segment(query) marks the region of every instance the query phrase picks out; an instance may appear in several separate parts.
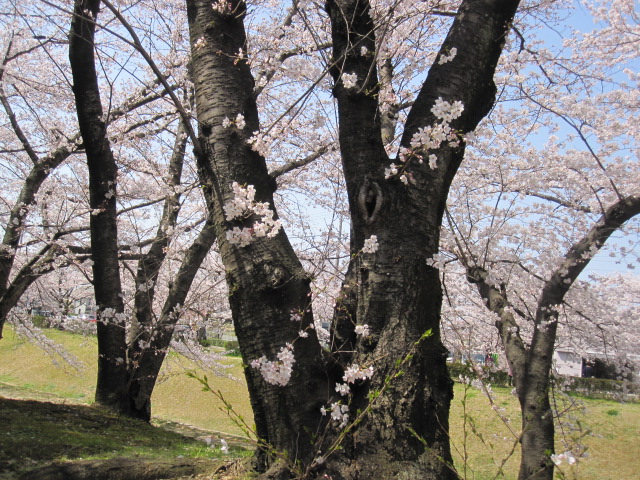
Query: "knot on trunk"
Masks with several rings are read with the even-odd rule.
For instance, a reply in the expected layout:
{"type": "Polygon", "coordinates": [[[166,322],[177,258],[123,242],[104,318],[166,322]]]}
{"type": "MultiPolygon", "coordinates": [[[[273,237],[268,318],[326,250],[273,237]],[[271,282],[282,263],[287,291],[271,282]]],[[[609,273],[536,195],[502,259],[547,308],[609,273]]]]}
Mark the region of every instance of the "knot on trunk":
{"type": "Polygon", "coordinates": [[[259,266],[259,273],[258,277],[262,280],[264,286],[270,289],[277,289],[287,282],[288,275],[286,270],[270,262],[266,262],[259,266]]]}
{"type": "Polygon", "coordinates": [[[375,221],[382,206],[383,202],[383,195],[381,187],[375,182],[366,177],[360,188],[358,195],[358,206],[362,216],[366,224],[370,224],[375,221]]]}

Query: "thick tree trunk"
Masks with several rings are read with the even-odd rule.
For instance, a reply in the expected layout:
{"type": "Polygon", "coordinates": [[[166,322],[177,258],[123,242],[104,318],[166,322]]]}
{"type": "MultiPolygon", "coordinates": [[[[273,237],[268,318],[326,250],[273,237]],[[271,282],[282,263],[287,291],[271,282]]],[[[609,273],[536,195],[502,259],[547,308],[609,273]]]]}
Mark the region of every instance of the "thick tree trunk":
{"type": "Polygon", "coordinates": [[[94,46],[95,24],[100,4],[100,0],[76,0],[71,24],[69,56],[73,77],[73,87],[80,130],[86,151],[89,174],[90,206],[91,210],[90,223],[95,298],[98,309],[99,320],[97,325],[98,341],[98,372],[95,402],[118,410],[122,410],[123,388],[127,379],[126,361],[124,309],[120,279],[117,242],[116,195],[117,167],[107,138],[94,59],[94,46]]]}
{"type": "MultiPolygon", "coordinates": [[[[264,356],[271,361],[286,343],[294,342],[295,365],[287,386],[269,385],[257,370],[249,367],[246,373],[258,433],[263,441],[289,458],[335,479],[396,478],[454,478],[448,441],[448,414],[452,391],[439,332],[441,293],[438,272],[426,263],[438,250],[439,229],[449,186],[465,150],[459,146],[446,146],[438,150],[440,170],[414,165],[414,183],[406,186],[397,179],[384,180],[384,169],[390,162],[383,148],[376,96],[377,74],[371,56],[360,55],[361,46],[375,53],[375,36],[366,1],[329,1],[328,8],[333,28],[335,96],[338,100],[342,157],[350,202],[353,255],[341,301],[337,307],[332,347],[334,365],[324,366],[315,334],[311,329],[307,338],[298,338],[297,331],[311,325],[308,279],[283,232],[272,239],[256,238],[242,248],[229,242],[226,234],[236,223],[226,220],[221,207],[232,198],[231,183],[256,186],[256,199],[272,205],[273,184],[269,180],[263,158],[249,148],[247,140],[259,127],[251,74],[244,58],[245,35],[243,25],[244,3],[234,1],[213,10],[209,1],[187,0],[202,157],[198,158],[200,175],[215,219],[221,254],[227,270],[232,311],[242,354],[247,364],[264,356]],[[349,366],[374,367],[372,380],[354,386],[348,410],[352,424],[345,433],[321,418],[319,409],[338,399],[334,389],[349,366]],[[376,253],[362,253],[364,241],[376,234],[380,246],[376,253]],[[353,91],[343,85],[341,73],[356,74],[359,87],[353,91]],[[355,325],[367,324],[373,333],[369,339],[357,338],[355,325]],[[291,322],[291,314],[300,314],[301,322],[291,322]]],[[[443,52],[456,45],[461,61],[455,65],[434,65],[409,119],[402,146],[408,147],[419,128],[434,124],[436,118],[430,111],[438,97],[465,103],[465,115],[451,126],[461,132],[472,131],[493,104],[495,89],[492,77],[517,1],[465,2],[443,47],[443,52]]],[[[277,469],[277,461],[266,477],[277,478],[293,467],[277,469]]]]}
{"type": "Polygon", "coordinates": [[[540,480],[553,478],[553,464],[549,457],[554,451],[554,414],[549,401],[549,378],[550,369],[546,369],[541,365],[537,365],[539,369],[530,369],[520,383],[516,381],[516,388],[520,403],[522,418],[522,431],[520,440],[522,453],[518,480],[532,479],[540,480]]]}
{"type": "MultiPolygon", "coordinates": [[[[216,238],[209,221],[188,252],[158,321],[154,322],[153,305],[155,286],[161,264],[165,259],[169,238],[166,232],[176,225],[180,194],[170,195],[165,202],[163,214],[156,236],[148,251],[140,260],[138,266],[130,343],[125,337],[125,325],[118,259],[116,203],[116,166],[106,134],[106,129],[103,119],[94,60],[93,43],[95,23],[100,1],[76,1],[70,36],[70,55],[80,129],[86,149],[90,180],[91,240],[96,302],[103,320],[98,322],[99,366],[96,393],[96,402],[114,409],[124,415],[149,421],[151,416],[151,397],[158,374],[170,344],[174,326],[179,317],[175,313],[175,307],[184,301],[197,271],[216,238]]],[[[180,182],[187,140],[185,120],[181,118],[169,167],[171,186],[177,187],[180,182]]]]}
{"type": "Polygon", "coordinates": [[[354,0],[336,0],[327,2],[333,33],[335,94],[338,101],[341,151],[349,196],[352,225],[352,253],[358,253],[371,235],[377,236],[379,247],[375,254],[361,253],[352,261],[337,315],[333,348],[343,364],[373,365],[376,371],[371,383],[354,391],[350,411],[367,408],[371,392],[380,391],[388,378],[399,370],[398,363],[411,351],[411,357],[401,367],[402,375],[392,381],[392,393],[385,393],[373,405],[371,413],[348,435],[341,450],[334,455],[340,460],[327,469],[340,478],[458,478],[452,466],[448,435],[448,416],[453,387],[446,368],[446,351],[441,342],[439,331],[441,288],[437,270],[426,263],[438,250],[440,225],[450,183],[463,157],[465,147],[446,144],[435,150],[415,149],[411,140],[418,129],[438,122],[431,110],[437,97],[452,102],[460,100],[465,106],[464,114],[451,126],[461,133],[472,131],[494,103],[495,88],[492,78],[508,27],[518,2],[464,2],[441,50],[442,55],[455,46],[459,52],[454,63],[444,65],[434,64],[408,118],[401,145],[425,157],[432,153],[438,156],[438,169],[433,169],[413,158],[408,159],[405,174],[412,179],[405,184],[397,177],[384,179],[384,170],[391,162],[383,148],[383,132],[375,94],[377,90],[376,64],[360,53],[361,47],[375,52],[375,35],[367,3],[354,0]],[[370,339],[356,339],[353,326],[366,323],[373,333],[370,339]],[[344,88],[343,74],[357,74],[357,87],[344,88]],[[420,340],[426,331],[432,332],[428,338],[420,340]]]}
{"type": "MultiPolygon", "coordinates": [[[[239,58],[238,51],[244,51],[246,43],[243,23],[245,3],[233,1],[224,4],[228,11],[213,10],[208,0],[187,0],[192,52],[192,61],[200,144],[204,153],[197,160],[204,192],[215,221],[217,238],[227,275],[232,313],[241,352],[246,364],[264,357],[272,362],[287,344],[293,344],[295,366],[286,387],[266,382],[258,369],[249,367],[245,371],[258,434],[264,443],[287,456],[290,461],[308,463],[313,455],[312,439],[321,422],[319,412],[327,395],[328,386],[319,343],[314,330],[308,329],[308,338],[298,338],[298,333],[314,323],[310,307],[310,280],[304,271],[285,234],[281,231],[273,238],[255,238],[249,245],[241,247],[228,241],[226,234],[233,226],[247,227],[225,219],[222,206],[233,198],[232,183],[255,186],[257,201],[266,202],[273,212],[273,192],[276,184],[269,177],[264,158],[252,150],[247,141],[254,131],[259,130],[258,115],[253,90],[254,82],[245,59],[239,58]],[[240,113],[247,125],[222,126],[225,118],[235,121],[240,113]],[[301,321],[293,322],[290,318],[297,313],[301,321]]],[[[270,455],[261,455],[258,460],[269,463],[278,458],[270,455]]]]}

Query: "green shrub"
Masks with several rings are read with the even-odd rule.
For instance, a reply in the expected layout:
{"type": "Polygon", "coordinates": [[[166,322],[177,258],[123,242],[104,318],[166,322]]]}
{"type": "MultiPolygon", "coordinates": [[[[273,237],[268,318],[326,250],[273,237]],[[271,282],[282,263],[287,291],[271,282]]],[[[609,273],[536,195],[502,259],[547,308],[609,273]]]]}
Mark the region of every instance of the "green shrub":
{"type": "Polygon", "coordinates": [[[239,344],[238,341],[226,341],[224,345],[225,350],[226,350],[228,355],[240,357],[241,355],[239,348],[239,344]]]}
{"type": "Polygon", "coordinates": [[[220,347],[225,349],[227,355],[234,356],[240,356],[239,345],[238,341],[230,341],[222,339],[214,338],[200,340],[200,344],[205,347],[220,347]]]}
{"type": "Polygon", "coordinates": [[[213,347],[211,346],[220,347],[224,347],[225,341],[221,339],[215,338],[207,338],[205,339],[201,339],[199,343],[204,347],[213,347]]]}
{"type": "Polygon", "coordinates": [[[630,400],[640,395],[640,385],[634,383],[608,379],[577,377],[565,377],[563,378],[557,378],[556,381],[559,387],[566,392],[594,398],[614,398],[622,396],[625,400],[630,400]]]}
{"type": "Polygon", "coordinates": [[[42,315],[33,315],[31,318],[33,324],[38,328],[49,328],[50,326],[50,320],[49,318],[42,315]]]}

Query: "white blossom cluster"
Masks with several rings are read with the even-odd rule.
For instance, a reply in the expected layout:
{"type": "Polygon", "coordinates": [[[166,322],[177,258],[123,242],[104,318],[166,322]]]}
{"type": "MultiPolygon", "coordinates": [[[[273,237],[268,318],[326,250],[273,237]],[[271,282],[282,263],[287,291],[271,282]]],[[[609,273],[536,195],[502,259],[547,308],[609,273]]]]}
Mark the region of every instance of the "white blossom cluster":
{"type": "Polygon", "coordinates": [[[237,129],[242,130],[245,128],[246,124],[244,117],[241,113],[238,113],[235,119],[236,120],[231,120],[227,117],[224,118],[222,124],[223,128],[228,128],[232,126],[233,125],[235,125],[237,129]]]}
{"type": "Polygon", "coordinates": [[[550,457],[556,466],[561,465],[564,461],[570,465],[574,465],[578,461],[574,456],[571,451],[566,451],[561,454],[552,454],[550,457]]]}
{"type": "Polygon", "coordinates": [[[429,162],[429,168],[433,170],[437,169],[437,156],[433,154],[430,154],[428,158],[429,162]]]}
{"type": "Polygon", "coordinates": [[[449,54],[450,55],[443,55],[441,54],[438,61],[439,64],[445,64],[453,60],[457,54],[457,48],[454,47],[450,49],[449,54]]]}
{"type": "Polygon", "coordinates": [[[289,382],[295,360],[293,353],[293,345],[289,344],[281,348],[276,361],[270,361],[264,356],[251,362],[251,367],[259,369],[262,376],[266,382],[274,385],[285,386],[289,382]]]}
{"type": "MultiPolygon", "coordinates": [[[[378,97],[379,107],[381,113],[385,113],[389,111],[390,107],[394,105],[398,102],[398,98],[393,89],[391,85],[383,85],[380,89],[378,93],[378,97]]],[[[389,144],[390,147],[393,144],[389,144]]]]}
{"type": "Polygon", "coordinates": [[[356,73],[343,73],[341,76],[342,82],[345,89],[349,89],[356,88],[357,86],[357,82],[358,78],[356,73]]]}
{"type": "Polygon", "coordinates": [[[452,104],[446,101],[439,97],[436,101],[434,106],[432,107],[431,112],[439,119],[444,123],[448,124],[453,120],[461,116],[462,112],[464,111],[464,107],[461,101],[454,101],[452,104]]]}
{"type": "Polygon", "coordinates": [[[265,134],[260,134],[257,130],[247,141],[248,144],[251,145],[252,150],[260,154],[261,156],[265,157],[269,156],[271,150],[271,146],[273,142],[273,138],[265,134]]]}
{"type": "Polygon", "coordinates": [[[203,35],[203,37],[201,37],[193,44],[193,48],[194,50],[198,50],[203,48],[207,45],[207,41],[206,40],[203,35]]]}
{"type": "Polygon", "coordinates": [[[226,219],[230,221],[256,215],[260,217],[250,228],[244,227],[242,228],[236,227],[226,232],[226,237],[229,243],[243,247],[248,245],[256,238],[260,238],[265,237],[272,238],[276,236],[281,227],[281,221],[273,219],[274,212],[269,207],[268,203],[254,201],[255,195],[255,188],[251,185],[244,188],[234,181],[232,187],[235,197],[223,206],[226,219]]]}
{"type": "Polygon", "coordinates": [[[363,249],[362,247],[362,252],[365,253],[375,253],[378,249],[379,246],[377,240],[377,236],[375,235],[371,235],[369,239],[365,239],[363,249]]]}
{"type": "MultiPolygon", "coordinates": [[[[331,405],[330,409],[331,413],[331,419],[336,422],[339,422],[339,428],[344,428],[347,424],[349,420],[349,409],[347,405],[342,404],[338,402],[336,402],[331,405]]],[[[327,410],[323,410],[323,414],[325,414],[327,410]]]]}
{"type": "Polygon", "coordinates": [[[216,11],[221,14],[227,14],[232,12],[233,8],[233,6],[231,2],[227,0],[218,0],[213,2],[212,3],[212,8],[216,11]]]}
{"type": "Polygon", "coordinates": [[[391,163],[389,167],[385,169],[385,179],[388,179],[398,174],[398,167],[394,164],[396,163],[391,163]]]}
{"type": "MultiPolygon", "coordinates": [[[[372,366],[366,368],[362,368],[355,363],[346,368],[345,372],[342,378],[344,383],[336,383],[335,391],[342,396],[348,396],[351,392],[349,384],[355,383],[358,380],[367,380],[373,376],[374,370],[372,366]]],[[[339,423],[339,428],[344,428],[347,424],[349,420],[349,410],[348,405],[341,404],[341,400],[331,404],[328,410],[322,406],[320,410],[323,416],[329,411],[331,412],[331,419],[335,422],[339,423]]],[[[364,325],[368,329],[368,326],[364,325]]]]}
{"type": "Polygon", "coordinates": [[[420,128],[413,136],[411,142],[411,147],[416,150],[420,149],[433,150],[440,148],[443,142],[451,142],[454,147],[458,139],[456,132],[452,129],[448,123],[444,122],[420,128]]]}
{"type": "Polygon", "coordinates": [[[358,380],[367,380],[373,376],[374,370],[372,366],[365,368],[361,368],[358,364],[354,363],[347,368],[342,378],[345,382],[350,383],[354,383],[358,380]]]}
{"type": "Polygon", "coordinates": [[[364,325],[356,325],[355,329],[355,333],[363,338],[367,338],[370,334],[370,330],[368,325],[366,324],[362,324],[364,325]]]}
{"type": "Polygon", "coordinates": [[[426,262],[429,266],[442,270],[445,268],[446,264],[446,257],[444,254],[440,253],[436,253],[430,258],[426,259],[426,262]]]}
{"type": "Polygon", "coordinates": [[[98,313],[98,321],[106,325],[110,322],[120,325],[124,324],[126,320],[126,314],[122,312],[118,313],[116,311],[114,308],[106,308],[98,313]]]}
{"type": "MultiPolygon", "coordinates": [[[[408,162],[411,158],[416,158],[419,164],[423,164],[424,158],[419,152],[439,149],[443,143],[447,142],[454,147],[459,145],[461,136],[450,126],[450,122],[461,116],[465,105],[460,101],[448,102],[439,97],[436,101],[431,111],[440,122],[419,128],[410,141],[411,148],[400,148],[398,159],[405,165],[400,167],[392,163],[389,168],[385,168],[385,180],[400,174],[399,179],[407,186],[409,182],[410,174],[405,173],[408,162]]],[[[437,169],[437,156],[432,153],[428,155],[429,168],[433,170],[437,169]]]]}
{"type": "Polygon", "coordinates": [[[346,383],[337,383],[335,389],[336,392],[343,396],[349,395],[350,393],[350,388],[348,384],[346,383]]]}

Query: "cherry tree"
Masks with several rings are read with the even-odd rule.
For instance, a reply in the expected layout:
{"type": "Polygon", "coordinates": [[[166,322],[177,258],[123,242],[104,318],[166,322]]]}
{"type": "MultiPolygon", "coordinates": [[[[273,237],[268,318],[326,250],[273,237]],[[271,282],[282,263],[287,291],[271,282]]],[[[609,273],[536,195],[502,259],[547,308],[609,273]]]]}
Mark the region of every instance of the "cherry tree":
{"type": "MultiPolygon", "coordinates": [[[[101,120],[108,129],[120,170],[118,203],[111,212],[119,221],[121,235],[112,238],[100,230],[100,237],[112,239],[117,261],[113,270],[133,273],[124,277],[124,289],[118,293],[132,320],[115,328],[110,322],[100,323],[98,329],[109,328],[109,334],[99,333],[100,356],[97,402],[119,408],[125,414],[149,420],[151,393],[181,311],[187,307],[190,287],[215,238],[200,203],[193,170],[182,173],[187,140],[184,124],[177,120],[174,103],[161,101],[170,91],[179,90],[181,79],[170,74],[179,64],[169,51],[163,66],[172,83],[166,87],[153,75],[118,82],[106,75],[108,108],[101,120]],[[108,381],[112,369],[124,373],[116,387],[108,381]],[[160,267],[166,259],[174,271],[160,273],[160,267]],[[110,334],[118,336],[118,345],[109,342],[110,334]],[[156,301],[156,290],[161,290],[163,303],[156,301]]],[[[3,198],[6,205],[15,205],[6,215],[3,255],[2,325],[8,313],[26,292],[33,299],[40,290],[42,298],[52,298],[57,286],[45,275],[55,269],[74,268],[84,282],[102,286],[101,277],[92,275],[91,264],[101,255],[92,253],[86,233],[103,206],[89,204],[90,191],[84,155],[92,144],[83,140],[73,116],[74,103],[69,63],[65,58],[68,48],[66,37],[71,13],[43,3],[29,16],[16,7],[6,39],[6,53],[3,65],[2,103],[8,120],[4,127],[3,173],[7,180],[3,198]],[[38,80],[45,77],[35,65],[40,64],[55,72],[50,85],[38,80]]],[[[112,57],[117,46],[112,43],[100,46],[102,71],[117,77],[133,65],[114,67],[112,57]]],[[[41,341],[33,326],[19,330],[41,341]]],[[[28,323],[28,319],[15,315],[14,321],[28,323]]],[[[115,189],[108,189],[105,197],[115,197],[115,189]]],[[[66,311],[58,312],[64,323],[66,311]]]]}
{"type": "MultiPolygon", "coordinates": [[[[634,17],[624,10],[599,36],[570,34],[562,52],[545,49],[535,33],[546,22],[559,22],[566,9],[550,2],[526,3],[514,20],[518,1],[411,2],[387,1],[271,2],[209,1],[165,2],[161,10],[152,2],[75,1],[73,13],[42,1],[71,24],[70,53],[74,96],[89,173],[93,276],[101,315],[99,401],[125,411],[150,412],[144,394],[153,384],[135,378],[153,379],[158,357],[146,347],[153,341],[162,353],[172,328],[182,300],[162,304],[154,295],[157,288],[170,297],[192,283],[180,274],[195,275],[196,257],[216,241],[242,354],[260,443],[258,465],[268,478],[324,474],[338,478],[410,476],[453,479],[447,427],[452,388],[441,338],[440,247],[466,262],[469,278],[503,295],[518,271],[517,293],[506,292],[511,309],[535,313],[541,284],[563,273],[554,294],[565,295],[584,259],[626,220],[615,212],[634,207],[631,171],[616,156],[628,139],[618,115],[633,120],[633,91],[625,86],[624,68],[609,76],[615,55],[606,49],[623,37],[634,17]],[[184,171],[198,177],[207,212],[202,224],[196,208],[183,215],[197,232],[185,243],[175,242],[175,208],[186,193],[168,168],[175,156],[196,162],[184,171]],[[144,102],[144,114],[112,125],[112,105],[130,105],[124,98],[142,85],[160,94],[158,103],[144,102]],[[144,219],[129,209],[136,200],[159,206],[144,219]],[[122,263],[122,240],[136,246],[137,264],[122,263]],[[168,178],[166,191],[156,197],[148,188],[154,178],[168,178]],[[452,181],[452,193],[441,247],[440,229],[452,181]],[[129,137],[131,124],[149,127],[141,137],[129,137]],[[329,343],[318,327],[332,315],[329,343]],[[594,88],[612,78],[616,84],[600,95],[594,88]],[[309,220],[308,204],[318,211],[334,211],[309,220]],[[578,242],[594,227],[589,246],[578,242]],[[130,312],[123,297],[132,291],[130,312]],[[544,151],[535,147],[545,137],[544,151]]],[[[526,405],[532,405],[550,371],[541,359],[538,382],[516,373],[526,405]]],[[[551,457],[537,453],[523,468],[550,475],[551,457]]],[[[545,304],[537,324],[553,325],[558,310],[545,304]]],[[[633,47],[625,47],[619,66],[631,58],[633,47]]],[[[520,351],[530,339],[522,333],[520,351]]]]}
{"type": "MultiPolygon", "coordinates": [[[[581,281],[577,278],[612,235],[625,234],[633,246],[637,242],[640,195],[638,188],[638,138],[631,126],[637,119],[637,57],[628,53],[628,45],[638,45],[633,32],[639,25],[631,5],[620,2],[604,15],[602,8],[593,7],[592,12],[599,24],[594,32],[575,32],[558,48],[546,46],[542,40],[529,44],[525,28],[519,30],[519,49],[511,53],[499,79],[504,90],[501,104],[477,133],[479,142],[468,153],[464,171],[458,175],[448,213],[449,236],[443,243],[443,252],[431,261],[444,265],[448,259],[457,258],[465,268],[468,281],[475,284],[483,302],[492,313],[513,375],[522,411],[522,460],[519,478],[553,478],[553,465],[548,452],[554,452],[554,429],[549,390],[554,347],[559,334],[567,334],[562,341],[580,331],[573,343],[607,352],[615,343],[624,357],[624,340],[618,344],[613,334],[620,333],[621,322],[612,317],[620,312],[616,307],[603,314],[601,296],[594,293],[593,282],[602,280],[581,281]],[[610,46],[621,41],[625,46],[619,53],[610,46]],[[618,325],[614,331],[606,332],[610,325],[618,325]]],[[[634,269],[638,253],[623,247],[619,253],[622,261],[634,269]]],[[[609,288],[610,304],[627,292],[609,288]]],[[[452,282],[451,295],[454,299],[464,286],[452,282]]],[[[611,252],[616,257],[616,243],[611,252]]],[[[604,280],[603,285],[617,283],[604,280]]]]}
{"type": "Polygon", "coordinates": [[[464,154],[464,133],[471,132],[492,107],[495,90],[492,78],[517,2],[463,2],[448,30],[419,93],[413,100],[400,142],[406,165],[411,164],[411,177],[395,175],[382,138],[380,64],[386,58],[383,39],[408,19],[438,19],[428,27],[442,24],[434,4],[417,8],[355,2],[328,2],[326,13],[313,4],[294,2],[290,11],[294,18],[284,37],[302,46],[295,27],[311,38],[316,49],[331,41],[332,55],[314,54],[319,83],[330,73],[337,110],[338,134],[349,205],[352,255],[333,321],[330,358],[324,354],[313,328],[310,281],[278,220],[273,197],[274,188],[265,161],[271,139],[260,128],[256,90],[262,87],[252,73],[252,41],[244,27],[247,6],[241,2],[187,1],[198,128],[196,154],[207,202],[214,216],[220,254],[225,265],[236,332],[247,367],[247,378],[258,434],[262,441],[287,457],[265,455],[268,478],[287,478],[296,461],[306,472],[317,471],[340,478],[414,476],[424,478],[455,478],[448,445],[447,420],[452,389],[439,332],[441,296],[438,273],[425,262],[438,250],[439,230],[449,186],[464,154]],[[306,20],[318,18],[311,29],[306,20]]]}
{"type": "MultiPolygon", "coordinates": [[[[72,208],[64,212],[44,207],[47,198],[53,196],[54,189],[40,192],[42,185],[51,176],[51,172],[79,151],[79,138],[59,127],[63,121],[63,115],[44,126],[33,113],[34,105],[51,106],[57,101],[52,95],[54,90],[60,87],[62,79],[54,73],[48,82],[39,78],[37,64],[39,59],[58,50],[61,45],[54,39],[35,39],[36,35],[17,19],[3,19],[2,66],[0,70],[0,97],[6,120],[2,127],[2,160],[3,192],[2,221],[4,234],[0,252],[0,333],[9,312],[16,304],[26,289],[37,276],[53,268],[53,260],[59,257],[61,248],[58,243],[67,226],[72,230],[76,214],[72,208]],[[56,221],[61,228],[52,231],[56,221]]],[[[35,18],[29,26],[40,31],[41,24],[35,18]]]]}
{"type": "MultiPolygon", "coordinates": [[[[69,120],[73,115],[68,63],[65,59],[67,48],[66,33],[58,22],[67,22],[67,18],[55,9],[45,11],[38,9],[30,16],[14,6],[13,15],[4,16],[2,83],[0,98],[7,121],[3,124],[2,139],[3,210],[2,214],[3,232],[0,277],[0,330],[11,311],[34,282],[54,269],[70,266],[83,270],[82,266],[89,258],[89,245],[86,236],[90,211],[87,203],[86,170],[82,156],[84,149],[79,132],[69,120]]],[[[112,126],[114,137],[122,139],[135,137],[139,146],[145,138],[157,131],[157,125],[150,127],[148,107],[165,95],[154,80],[118,98],[120,103],[111,103],[107,124],[112,126]]],[[[122,202],[121,215],[141,208],[140,203],[151,205],[162,200],[165,194],[148,192],[142,202],[122,202]]],[[[121,253],[144,243],[132,237],[130,245],[121,245],[121,253]]],[[[154,118],[167,118],[166,111],[153,107],[154,118]]]]}
{"type": "MultiPolygon", "coordinates": [[[[187,62],[180,56],[182,35],[174,33],[184,30],[179,23],[187,17],[164,10],[161,18],[167,23],[166,30],[156,31],[144,23],[156,9],[154,5],[141,3],[128,13],[138,20],[133,24],[110,2],[102,2],[109,11],[97,21],[100,2],[76,2],[74,12],[64,12],[71,15],[70,49],[69,54],[77,113],[89,170],[92,267],[99,316],[98,331],[99,363],[96,401],[127,415],[150,420],[150,395],[170,343],[175,325],[185,310],[184,302],[200,266],[216,238],[211,213],[205,218],[199,233],[188,247],[181,241],[183,253],[173,247],[178,213],[185,215],[181,197],[185,189],[180,184],[187,142],[191,141],[197,151],[200,145],[191,127],[189,86],[180,83],[186,76],[186,70],[175,70],[187,62]],[[119,213],[116,205],[131,202],[132,198],[148,199],[150,195],[132,172],[144,172],[137,162],[139,156],[145,159],[144,169],[164,172],[158,159],[157,141],[153,136],[149,147],[142,141],[127,141],[123,134],[111,132],[103,97],[105,82],[113,96],[114,74],[102,67],[100,76],[96,61],[104,56],[114,57],[128,49],[135,49],[140,55],[140,63],[133,62],[125,68],[141,77],[152,76],[172,100],[170,105],[178,111],[177,128],[159,124],[175,139],[166,171],[168,188],[155,236],[149,237],[150,229],[137,209],[130,216],[119,213]],[[133,277],[132,308],[128,309],[120,262],[123,238],[141,248],[133,277]],[[142,44],[148,40],[155,47],[163,43],[163,36],[170,33],[175,44],[152,57],[142,44]],[[165,290],[164,303],[157,303],[156,294],[161,267],[164,268],[165,290]],[[96,31],[104,35],[105,43],[95,41],[96,31]],[[124,225],[127,237],[120,232],[124,225]],[[177,275],[169,272],[177,267],[177,275]]],[[[278,166],[270,174],[271,183],[291,170],[305,165],[331,149],[322,144],[310,155],[278,166]]],[[[278,221],[264,218],[265,235],[271,233],[278,221]]],[[[245,120],[237,116],[232,122],[239,125],[245,120]]],[[[165,136],[157,130],[160,141],[166,142],[165,136]]],[[[207,280],[214,285],[218,282],[211,276],[207,280]]],[[[154,119],[166,117],[155,113],[154,119]]]]}

